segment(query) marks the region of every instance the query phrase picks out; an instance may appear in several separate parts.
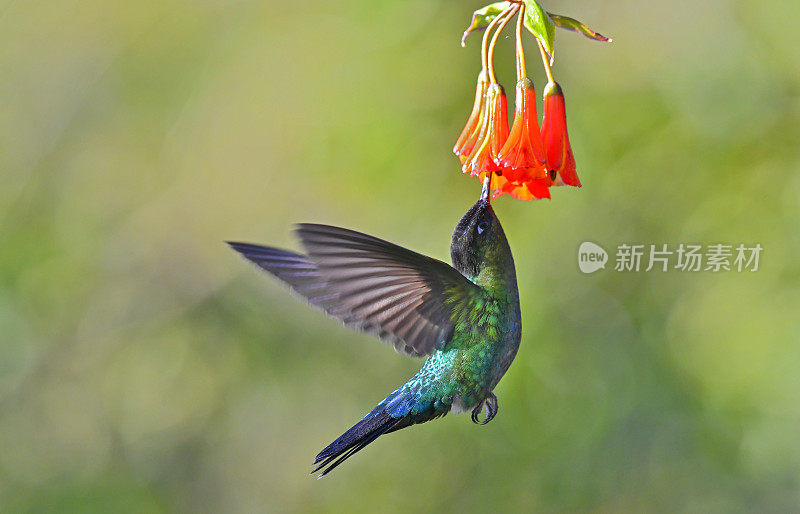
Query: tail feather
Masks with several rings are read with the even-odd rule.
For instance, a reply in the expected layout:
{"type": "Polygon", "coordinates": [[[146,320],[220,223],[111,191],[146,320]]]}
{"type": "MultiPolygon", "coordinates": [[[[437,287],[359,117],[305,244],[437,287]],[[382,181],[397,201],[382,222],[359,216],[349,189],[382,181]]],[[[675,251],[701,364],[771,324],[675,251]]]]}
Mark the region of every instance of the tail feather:
{"type": "Polygon", "coordinates": [[[379,437],[394,428],[402,419],[391,416],[380,406],[348,430],[318,454],[313,463],[318,465],[311,473],[321,472],[318,478],[322,478],[350,457],[365,447],[379,437]]]}
{"type": "Polygon", "coordinates": [[[318,478],[322,478],[350,457],[361,450],[382,435],[402,429],[412,425],[429,421],[445,415],[449,409],[437,409],[434,402],[421,399],[416,393],[412,392],[406,384],[395,391],[382,401],[366,416],[320,452],[316,457],[313,464],[317,465],[311,473],[321,472],[318,478]]]}

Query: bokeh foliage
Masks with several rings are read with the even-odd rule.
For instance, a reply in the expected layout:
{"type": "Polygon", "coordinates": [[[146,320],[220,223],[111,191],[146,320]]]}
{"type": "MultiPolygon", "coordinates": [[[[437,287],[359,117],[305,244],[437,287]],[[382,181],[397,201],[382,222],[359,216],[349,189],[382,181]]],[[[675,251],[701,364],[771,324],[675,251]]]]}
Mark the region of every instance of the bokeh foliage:
{"type": "MultiPolygon", "coordinates": [[[[471,105],[477,68],[477,39],[461,50],[458,39],[477,3],[428,0],[263,2],[110,1],[0,2],[0,411],[0,511],[142,512],[465,511],[617,512],[788,512],[800,509],[800,237],[800,50],[794,25],[800,6],[795,0],[632,2],[582,0],[544,7],[578,18],[615,39],[612,46],[596,44],[566,32],[558,32],[555,73],[564,87],[582,190],[553,189],[553,200],[530,204],[503,198],[495,203],[517,258],[525,331],[519,357],[497,389],[501,414],[485,428],[455,416],[383,438],[322,482],[307,477],[312,456],[411,374],[419,364],[321,317],[238,259],[221,241],[234,238],[292,247],[289,226],[296,221],[327,222],[376,234],[439,258],[447,258],[450,229],[478,195],[478,182],[461,176],[451,148],[471,105]],[[579,273],[574,257],[584,239],[612,248],[619,243],[759,243],[765,248],[758,273],[579,273]]],[[[505,39],[497,50],[500,79],[513,87],[512,39],[505,39]]]]}

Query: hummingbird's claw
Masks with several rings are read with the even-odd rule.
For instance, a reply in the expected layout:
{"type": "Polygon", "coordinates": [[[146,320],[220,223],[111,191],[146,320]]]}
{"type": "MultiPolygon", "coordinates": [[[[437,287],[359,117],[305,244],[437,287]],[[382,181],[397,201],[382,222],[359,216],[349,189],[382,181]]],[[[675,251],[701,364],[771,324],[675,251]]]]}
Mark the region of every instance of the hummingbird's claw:
{"type": "Polygon", "coordinates": [[[472,421],[476,424],[484,425],[490,422],[496,415],[498,413],[499,407],[498,399],[494,393],[490,393],[488,397],[474,408],[471,414],[472,421]],[[482,421],[478,420],[485,404],[486,408],[486,418],[482,421]]]}

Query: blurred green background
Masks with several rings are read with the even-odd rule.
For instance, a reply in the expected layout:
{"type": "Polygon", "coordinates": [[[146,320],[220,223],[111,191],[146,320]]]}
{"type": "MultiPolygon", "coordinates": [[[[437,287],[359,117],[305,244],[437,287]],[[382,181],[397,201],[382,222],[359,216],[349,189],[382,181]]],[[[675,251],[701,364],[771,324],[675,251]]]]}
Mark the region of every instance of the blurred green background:
{"type": "MultiPolygon", "coordinates": [[[[478,35],[462,50],[457,42],[478,1],[109,1],[67,0],[0,3],[0,510],[76,512],[532,511],[547,512],[800,512],[800,119],[800,2],[785,1],[548,1],[545,8],[580,18],[616,41],[606,46],[559,30],[555,72],[566,92],[572,141],[583,189],[554,188],[552,200],[527,203],[504,198],[495,202],[516,256],[525,322],[519,355],[498,388],[500,415],[484,428],[456,416],[384,437],[322,482],[307,476],[313,456],[421,365],[326,319],[243,262],[221,242],[230,238],[294,248],[292,222],[326,222],[374,234],[446,260],[451,228],[479,194],[477,181],[463,177],[450,149],[470,109],[478,65],[478,35]],[[619,244],[761,244],[764,248],[758,273],[602,272],[583,276],[576,266],[577,247],[587,239],[613,250],[619,244]]],[[[497,50],[498,74],[509,90],[513,87],[513,39],[504,38],[497,50]]],[[[543,85],[537,53],[529,46],[529,67],[543,85]]]]}

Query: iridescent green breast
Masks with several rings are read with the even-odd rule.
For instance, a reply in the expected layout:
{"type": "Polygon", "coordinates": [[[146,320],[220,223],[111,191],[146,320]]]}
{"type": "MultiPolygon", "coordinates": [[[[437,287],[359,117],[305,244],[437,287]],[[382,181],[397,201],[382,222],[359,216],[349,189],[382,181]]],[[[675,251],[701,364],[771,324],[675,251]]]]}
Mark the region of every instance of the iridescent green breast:
{"type": "Polygon", "coordinates": [[[452,338],[443,348],[432,355],[411,382],[419,384],[426,400],[439,402],[448,406],[455,404],[457,410],[471,409],[487,396],[505,373],[517,352],[521,334],[518,299],[515,290],[501,298],[494,298],[488,294],[469,299],[465,308],[459,310],[453,321],[455,328],[452,338]]]}

